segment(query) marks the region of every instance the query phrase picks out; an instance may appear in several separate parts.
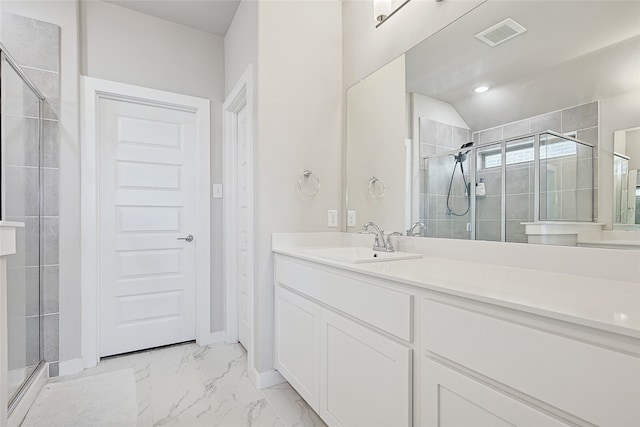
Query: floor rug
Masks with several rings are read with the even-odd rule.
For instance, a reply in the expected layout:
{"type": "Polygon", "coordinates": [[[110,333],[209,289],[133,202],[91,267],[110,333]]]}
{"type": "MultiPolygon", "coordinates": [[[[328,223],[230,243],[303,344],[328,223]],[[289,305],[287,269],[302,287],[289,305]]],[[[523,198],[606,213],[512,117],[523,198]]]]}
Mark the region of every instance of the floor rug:
{"type": "Polygon", "coordinates": [[[63,380],[45,385],[22,423],[22,427],[35,427],[110,426],[127,427],[136,425],[137,417],[136,388],[134,372],[131,368],[102,374],[83,377],[67,381],[63,380]]]}

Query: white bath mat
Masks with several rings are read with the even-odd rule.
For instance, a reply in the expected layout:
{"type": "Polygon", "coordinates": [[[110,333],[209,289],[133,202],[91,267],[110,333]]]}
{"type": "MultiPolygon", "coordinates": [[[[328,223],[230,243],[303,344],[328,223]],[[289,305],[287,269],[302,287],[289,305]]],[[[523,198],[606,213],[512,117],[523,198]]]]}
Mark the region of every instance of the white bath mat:
{"type": "Polygon", "coordinates": [[[136,425],[137,417],[137,409],[135,376],[132,368],[65,381],[56,382],[46,385],[41,391],[22,424],[23,427],[40,427],[49,426],[54,427],[114,426],[123,427],[136,425]]]}

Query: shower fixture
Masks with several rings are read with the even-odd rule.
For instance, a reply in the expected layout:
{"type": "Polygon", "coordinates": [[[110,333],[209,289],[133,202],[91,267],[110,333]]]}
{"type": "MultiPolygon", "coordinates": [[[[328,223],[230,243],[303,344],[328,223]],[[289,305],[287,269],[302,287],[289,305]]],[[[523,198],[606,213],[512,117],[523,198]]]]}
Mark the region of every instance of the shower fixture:
{"type": "Polygon", "coordinates": [[[470,211],[470,186],[465,177],[463,164],[467,157],[467,155],[470,151],[470,147],[474,144],[472,141],[462,145],[458,154],[451,154],[454,158],[455,161],[448,188],[446,203],[447,209],[447,214],[455,216],[464,216],[470,211]],[[463,213],[456,213],[450,206],[450,200],[453,183],[458,163],[460,166],[460,171],[464,185],[465,190],[466,208],[463,213]],[[463,152],[464,149],[468,149],[463,152]]]}

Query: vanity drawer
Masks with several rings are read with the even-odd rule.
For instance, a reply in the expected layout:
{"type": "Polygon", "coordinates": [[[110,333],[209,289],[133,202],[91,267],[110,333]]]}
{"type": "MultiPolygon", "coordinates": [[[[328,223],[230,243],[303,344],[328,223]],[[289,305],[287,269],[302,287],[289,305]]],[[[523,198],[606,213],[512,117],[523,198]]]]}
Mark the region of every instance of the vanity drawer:
{"type": "Polygon", "coordinates": [[[413,296],[408,294],[383,287],[373,283],[319,268],[313,267],[276,254],[275,259],[275,274],[276,282],[380,329],[408,342],[412,342],[412,308],[413,296]]]}
{"type": "Polygon", "coordinates": [[[446,304],[425,299],[421,303],[421,350],[441,356],[545,403],[594,424],[601,425],[621,426],[640,425],[640,359],[636,357],[514,323],[446,304]]]}

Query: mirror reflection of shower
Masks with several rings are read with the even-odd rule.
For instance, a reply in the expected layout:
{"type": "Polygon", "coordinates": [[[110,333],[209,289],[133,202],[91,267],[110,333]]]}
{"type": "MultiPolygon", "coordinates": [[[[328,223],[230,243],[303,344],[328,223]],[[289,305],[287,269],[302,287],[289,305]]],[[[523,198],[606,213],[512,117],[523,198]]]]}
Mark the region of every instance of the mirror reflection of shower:
{"type": "Polygon", "coordinates": [[[469,142],[462,145],[458,154],[450,154],[454,159],[454,164],[449,183],[447,194],[446,204],[447,214],[455,216],[464,216],[470,211],[470,185],[465,175],[464,168],[464,163],[470,150],[461,151],[472,146],[474,142],[469,142]],[[457,169],[459,164],[459,169],[464,191],[465,206],[464,211],[457,212],[454,208],[451,207],[451,198],[457,169]]]}

